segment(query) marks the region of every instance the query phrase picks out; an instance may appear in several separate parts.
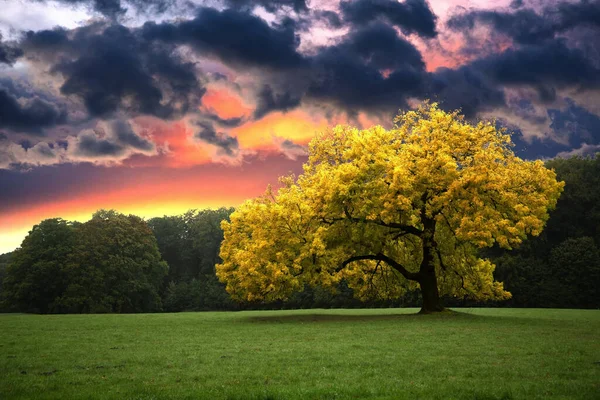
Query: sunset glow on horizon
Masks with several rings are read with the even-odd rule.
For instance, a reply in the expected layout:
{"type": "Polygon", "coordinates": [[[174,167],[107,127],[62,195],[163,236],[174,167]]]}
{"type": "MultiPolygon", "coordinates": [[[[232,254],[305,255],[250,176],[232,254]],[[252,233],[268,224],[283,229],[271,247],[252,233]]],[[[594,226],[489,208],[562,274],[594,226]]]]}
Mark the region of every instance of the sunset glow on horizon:
{"type": "MultiPolygon", "coordinates": [[[[278,176],[299,173],[299,162],[279,157],[269,157],[244,166],[206,165],[193,168],[170,168],[136,169],[121,167],[124,174],[120,183],[115,182],[106,190],[100,187],[95,189],[78,188],[71,192],[65,192],[49,201],[45,198],[21,204],[14,203],[4,209],[0,216],[0,254],[10,251],[19,245],[24,236],[32,227],[43,219],[60,217],[66,220],[83,222],[89,220],[93,213],[101,209],[113,209],[126,214],[134,214],[146,219],[167,215],[180,215],[192,209],[216,209],[222,207],[236,207],[249,198],[262,195],[269,185],[278,186],[278,176]],[[248,180],[242,172],[250,173],[254,179],[248,180]],[[82,193],[72,195],[78,191],[82,193]]],[[[56,174],[60,171],[49,171],[56,174]]]]}

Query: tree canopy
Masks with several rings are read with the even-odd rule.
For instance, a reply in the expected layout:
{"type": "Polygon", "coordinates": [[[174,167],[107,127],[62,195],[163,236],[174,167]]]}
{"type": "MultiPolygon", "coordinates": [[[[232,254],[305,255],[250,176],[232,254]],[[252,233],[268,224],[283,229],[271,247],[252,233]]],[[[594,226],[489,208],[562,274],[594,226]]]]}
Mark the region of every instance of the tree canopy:
{"type": "Polygon", "coordinates": [[[217,266],[217,274],[233,298],[244,300],[273,300],[285,298],[308,284],[334,288],[343,279],[359,298],[384,298],[401,296],[405,291],[420,287],[423,299],[422,312],[442,311],[440,294],[478,299],[505,299],[511,297],[500,282],[493,281],[493,263],[478,256],[478,249],[495,245],[505,248],[517,246],[529,235],[539,235],[563,188],[553,171],[545,168],[541,161],[524,161],[513,154],[510,136],[489,121],[471,125],[457,112],[443,112],[435,103],[398,115],[393,129],[387,130],[379,126],[364,130],[346,126],[338,126],[320,134],[309,144],[309,157],[301,176],[281,178],[282,187],[276,192],[269,188],[264,196],[246,202],[232,214],[230,222],[223,222],[224,238],[220,253],[223,262],[217,266]]]}
{"type": "Polygon", "coordinates": [[[67,283],[64,267],[69,260],[74,249],[76,237],[73,224],[59,218],[45,220],[34,226],[19,248],[13,253],[4,273],[4,279],[2,295],[4,301],[14,308],[20,311],[45,313],[59,311],[58,299],[65,290],[67,283]]]}
{"type": "Polygon", "coordinates": [[[112,211],[100,210],[94,214],[91,220],[82,224],[68,222],[61,219],[48,219],[35,226],[12,256],[6,271],[3,286],[4,301],[11,307],[20,311],[45,313],[66,312],[145,312],[161,310],[160,287],[169,267],[161,258],[155,238],[150,228],[141,218],[131,215],[125,215],[112,211]]]}

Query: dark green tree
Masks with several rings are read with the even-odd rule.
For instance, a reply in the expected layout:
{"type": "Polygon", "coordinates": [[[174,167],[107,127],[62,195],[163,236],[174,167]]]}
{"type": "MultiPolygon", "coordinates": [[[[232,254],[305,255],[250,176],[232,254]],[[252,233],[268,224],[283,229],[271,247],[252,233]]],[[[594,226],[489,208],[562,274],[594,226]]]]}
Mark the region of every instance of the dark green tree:
{"type": "Polygon", "coordinates": [[[172,282],[188,281],[194,278],[193,264],[195,262],[193,254],[193,241],[190,234],[188,225],[184,214],[180,216],[168,216],[153,218],[148,221],[148,225],[152,230],[156,238],[159,249],[163,259],[169,264],[169,272],[166,278],[167,283],[172,282]]]}
{"type": "Polygon", "coordinates": [[[550,307],[547,304],[547,293],[543,285],[543,280],[547,273],[547,264],[545,258],[541,258],[532,256],[518,252],[513,252],[504,254],[494,259],[496,266],[495,274],[496,279],[504,279],[505,287],[513,294],[512,298],[506,301],[503,305],[517,307],[550,307]]]}
{"type": "Polygon", "coordinates": [[[168,271],[168,266],[161,258],[155,237],[147,224],[138,216],[121,214],[111,210],[100,210],[94,214],[91,220],[81,225],[78,231],[76,245],[65,267],[70,282],[58,302],[67,312],[147,312],[160,311],[162,307],[159,292],[164,278],[168,271]]]}
{"type": "Polygon", "coordinates": [[[149,219],[148,224],[152,229],[156,237],[160,252],[163,258],[169,265],[169,273],[166,279],[165,291],[163,297],[166,310],[173,311],[217,309],[227,309],[233,306],[228,295],[224,289],[224,285],[217,280],[214,267],[220,261],[219,254],[220,245],[223,239],[223,232],[220,226],[222,220],[227,220],[234,208],[221,208],[216,210],[191,210],[180,216],[167,216],[149,219]]]}
{"type": "Polygon", "coordinates": [[[55,301],[64,292],[69,278],[64,268],[71,258],[76,239],[76,230],[72,224],[59,218],[45,220],[34,226],[22,243],[21,247],[14,251],[5,272],[2,295],[4,304],[7,308],[23,312],[46,313],[62,312],[61,306],[55,301]]]}
{"type": "Polygon", "coordinates": [[[505,305],[528,307],[549,307],[594,308],[600,307],[600,283],[598,275],[598,248],[600,248],[600,153],[594,157],[575,157],[566,159],[558,158],[547,162],[545,167],[554,169],[559,180],[565,181],[564,191],[557,203],[556,209],[551,212],[545,229],[540,236],[526,241],[519,248],[512,251],[504,251],[492,250],[492,257],[497,265],[495,277],[504,283],[513,296],[505,305]]]}
{"type": "Polygon", "coordinates": [[[552,212],[545,231],[545,236],[552,247],[557,245],[567,239],[587,236],[593,238],[596,244],[600,244],[600,152],[594,157],[576,157],[565,159],[558,158],[547,162],[546,167],[555,169],[558,179],[565,181],[565,189],[558,202],[556,209],[552,212]]]}
{"type": "Polygon", "coordinates": [[[550,251],[549,266],[542,281],[546,295],[545,303],[551,307],[558,307],[562,306],[563,299],[569,299],[569,303],[564,305],[570,307],[579,308],[600,307],[600,253],[596,244],[592,238],[588,237],[569,238],[550,251]]]}
{"type": "Polygon", "coordinates": [[[200,275],[215,275],[215,265],[221,261],[219,254],[221,243],[223,239],[223,232],[221,228],[221,221],[228,220],[234,208],[221,208],[216,210],[204,210],[184,215],[186,223],[189,228],[190,237],[192,241],[192,245],[195,262],[195,274],[200,275]]]}
{"type": "MultiPolygon", "coordinates": [[[[0,301],[2,298],[3,287],[2,283],[6,274],[6,270],[11,259],[13,252],[8,252],[10,253],[0,254],[0,301]]],[[[2,309],[2,305],[0,302],[0,309],[2,309]]]]}

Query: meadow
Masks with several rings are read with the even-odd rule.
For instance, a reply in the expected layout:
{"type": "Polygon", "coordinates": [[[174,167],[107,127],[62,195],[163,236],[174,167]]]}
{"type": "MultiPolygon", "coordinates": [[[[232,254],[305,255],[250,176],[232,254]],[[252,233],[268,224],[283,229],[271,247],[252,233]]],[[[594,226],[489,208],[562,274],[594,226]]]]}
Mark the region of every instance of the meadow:
{"type": "Polygon", "coordinates": [[[418,309],[370,309],[366,310],[311,310],[179,313],[175,314],[42,315],[0,314],[0,399],[389,399],[600,399],[600,310],[506,309],[465,309],[438,315],[415,315],[418,309]]]}

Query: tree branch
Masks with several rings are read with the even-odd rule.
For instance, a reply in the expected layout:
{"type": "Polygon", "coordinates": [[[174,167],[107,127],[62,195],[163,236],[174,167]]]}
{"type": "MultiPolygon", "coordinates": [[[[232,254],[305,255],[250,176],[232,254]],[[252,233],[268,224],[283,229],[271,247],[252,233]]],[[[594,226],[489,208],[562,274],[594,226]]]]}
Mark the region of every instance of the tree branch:
{"type": "Polygon", "coordinates": [[[387,223],[381,220],[368,220],[368,219],[352,217],[346,206],[344,210],[346,216],[349,221],[360,223],[370,223],[382,226],[391,228],[400,229],[410,234],[418,236],[422,234],[421,230],[415,227],[398,223],[387,223]]]}
{"type": "Polygon", "coordinates": [[[403,266],[399,263],[385,255],[380,253],[373,255],[367,255],[355,256],[351,257],[346,260],[339,266],[337,270],[339,271],[341,270],[351,263],[356,261],[367,260],[383,261],[391,267],[400,273],[407,279],[412,280],[417,282],[419,274],[414,272],[409,271],[403,266]]]}

